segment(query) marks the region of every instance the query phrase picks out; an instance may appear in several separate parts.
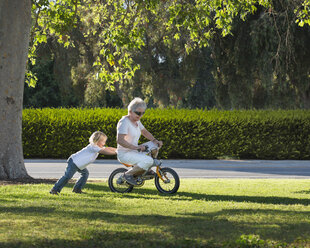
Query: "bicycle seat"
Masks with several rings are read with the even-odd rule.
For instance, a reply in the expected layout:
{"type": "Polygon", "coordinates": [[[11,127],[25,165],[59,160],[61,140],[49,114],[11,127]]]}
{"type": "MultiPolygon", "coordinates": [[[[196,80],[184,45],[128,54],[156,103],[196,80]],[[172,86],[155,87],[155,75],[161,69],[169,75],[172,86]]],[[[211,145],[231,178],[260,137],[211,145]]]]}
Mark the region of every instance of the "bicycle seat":
{"type": "Polygon", "coordinates": [[[133,165],[126,164],[124,163],[120,163],[127,167],[132,167],[133,165]]]}

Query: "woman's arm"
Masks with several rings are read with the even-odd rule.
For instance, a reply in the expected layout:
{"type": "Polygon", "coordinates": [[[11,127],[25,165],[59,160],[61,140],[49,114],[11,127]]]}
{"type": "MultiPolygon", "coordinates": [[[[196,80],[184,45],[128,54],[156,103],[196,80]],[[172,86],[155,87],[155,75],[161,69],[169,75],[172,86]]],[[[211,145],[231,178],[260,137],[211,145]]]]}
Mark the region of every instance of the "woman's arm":
{"type": "Polygon", "coordinates": [[[132,144],[131,144],[125,140],[126,134],[118,134],[117,139],[117,143],[126,148],[134,150],[139,150],[140,148],[142,152],[143,151],[145,150],[145,147],[141,145],[137,146],[136,146],[132,144]]]}
{"type": "Polygon", "coordinates": [[[141,134],[146,138],[156,144],[160,147],[164,144],[163,143],[162,141],[158,141],[148,130],[144,128],[144,129],[141,130],[141,134]]]}
{"type": "Polygon", "coordinates": [[[101,154],[108,155],[116,155],[116,148],[112,147],[106,147],[102,149],[98,152],[101,154]]]}

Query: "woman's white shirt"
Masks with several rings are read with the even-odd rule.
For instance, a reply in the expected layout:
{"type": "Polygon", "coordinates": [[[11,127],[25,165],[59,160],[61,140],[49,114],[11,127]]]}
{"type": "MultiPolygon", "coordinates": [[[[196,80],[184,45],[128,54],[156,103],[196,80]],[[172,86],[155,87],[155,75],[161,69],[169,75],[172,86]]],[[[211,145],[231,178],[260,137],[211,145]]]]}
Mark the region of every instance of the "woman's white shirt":
{"type": "MultiPolygon", "coordinates": [[[[136,125],[132,122],[130,120],[128,116],[123,116],[120,120],[117,125],[117,135],[120,134],[125,134],[125,140],[129,143],[133,145],[138,146],[138,142],[141,135],[141,130],[146,129],[140,121],[137,122],[137,125],[136,125]]],[[[122,152],[132,151],[133,150],[124,147],[119,144],[117,144],[117,153],[122,152]]]]}
{"type": "Polygon", "coordinates": [[[72,154],[70,157],[79,169],[83,170],[84,169],[91,163],[95,161],[99,154],[99,151],[103,148],[101,148],[96,145],[89,144],[89,145],[85,147],[81,150],[76,153],[72,154]]]}

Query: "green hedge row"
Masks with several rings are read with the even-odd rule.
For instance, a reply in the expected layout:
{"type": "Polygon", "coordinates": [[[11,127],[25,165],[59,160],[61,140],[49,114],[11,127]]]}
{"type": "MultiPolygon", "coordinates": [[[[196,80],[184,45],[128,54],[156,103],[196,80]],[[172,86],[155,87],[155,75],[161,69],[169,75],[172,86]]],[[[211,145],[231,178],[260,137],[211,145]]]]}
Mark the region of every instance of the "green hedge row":
{"type": "MultiPolygon", "coordinates": [[[[165,143],[160,153],[161,158],[179,159],[214,159],[224,157],[231,157],[243,159],[310,159],[310,111],[303,110],[255,111],[222,111],[214,110],[208,111],[202,110],[148,109],[141,122],[156,137],[165,143]]],[[[116,146],[116,127],[118,120],[128,112],[122,109],[24,109],[23,114],[23,146],[25,158],[65,158],[88,144],[88,139],[92,132],[100,130],[108,134],[108,146],[116,146]]]]}

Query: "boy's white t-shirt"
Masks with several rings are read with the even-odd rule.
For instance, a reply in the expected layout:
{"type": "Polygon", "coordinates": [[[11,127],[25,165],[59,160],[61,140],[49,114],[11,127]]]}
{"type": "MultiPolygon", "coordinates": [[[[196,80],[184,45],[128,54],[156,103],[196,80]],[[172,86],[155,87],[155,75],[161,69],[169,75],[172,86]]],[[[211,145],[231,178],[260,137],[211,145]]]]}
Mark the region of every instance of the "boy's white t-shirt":
{"type": "MultiPolygon", "coordinates": [[[[128,117],[129,116],[123,116],[120,120],[117,125],[117,135],[120,134],[126,134],[125,139],[127,142],[133,145],[138,146],[138,142],[141,135],[141,130],[146,129],[140,121],[137,122],[138,125],[137,126],[132,123],[128,117]]],[[[124,147],[119,144],[117,144],[117,153],[122,152],[132,151],[133,150],[124,147]]]]}
{"type": "Polygon", "coordinates": [[[81,150],[71,155],[69,159],[72,158],[73,161],[80,170],[84,169],[91,163],[95,161],[99,154],[99,151],[105,148],[101,148],[96,145],[89,144],[89,145],[85,147],[81,150]]]}

